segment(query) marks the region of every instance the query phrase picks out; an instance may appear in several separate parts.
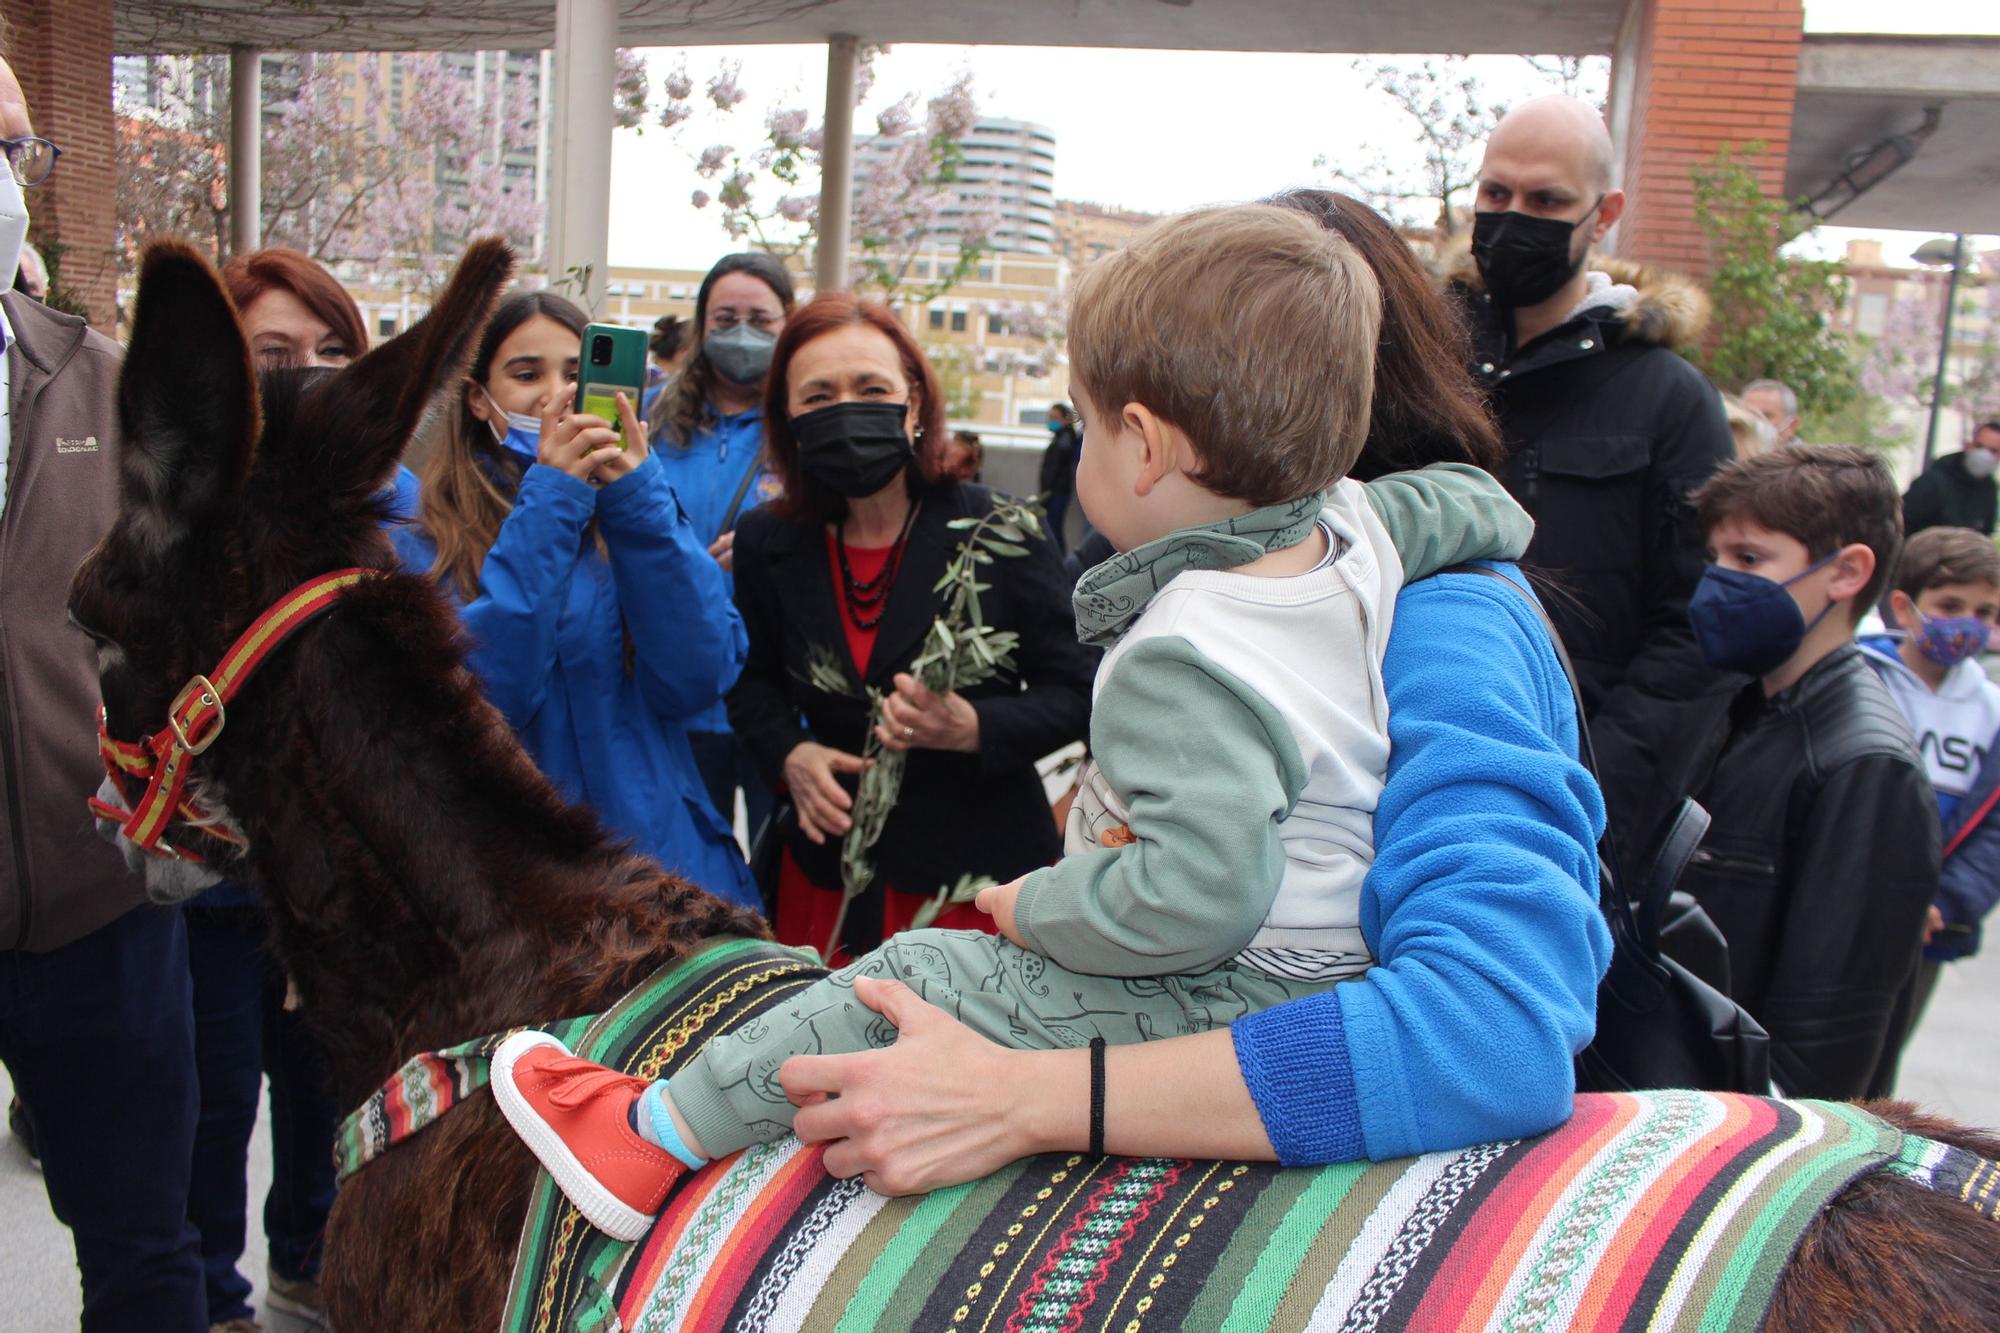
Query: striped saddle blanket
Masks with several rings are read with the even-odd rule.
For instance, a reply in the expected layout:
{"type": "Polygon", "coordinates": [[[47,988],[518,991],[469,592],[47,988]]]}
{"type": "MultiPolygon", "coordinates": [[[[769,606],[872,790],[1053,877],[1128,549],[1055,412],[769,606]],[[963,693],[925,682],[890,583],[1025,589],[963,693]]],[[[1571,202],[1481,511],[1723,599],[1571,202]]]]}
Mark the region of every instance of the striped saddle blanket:
{"type": "MultiPolygon", "coordinates": [[[[523,1229],[503,1328],[509,1333],[614,1333],[662,1330],[938,1330],[1037,1333],[1082,1330],[1756,1330],[1781,1272],[1811,1219],[1856,1175],[1887,1168],[1990,1209],[2000,1174],[1979,1157],[1905,1135],[1854,1106],[1690,1092],[1580,1095],[1570,1122],[1542,1136],[1389,1162],[1289,1170],[1263,1164],[1051,1155],[1027,1159],[981,1181],[914,1199],[887,1199],[823,1171],[820,1151],[788,1138],[722,1159],[679,1183],[645,1240],[616,1243],[587,1225],[545,1175],[537,1185],[523,1229]]],[[[549,1025],[584,1055],[650,1078],[671,1074],[707,1037],[740,1024],[822,973],[810,958],[768,943],[730,940],[667,968],[605,1015],[549,1025]]],[[[483,1084],[495,1037],[417,1059],[352,1118],[341,1134],[342,1168],[350,1170],[483,1084]]]]}

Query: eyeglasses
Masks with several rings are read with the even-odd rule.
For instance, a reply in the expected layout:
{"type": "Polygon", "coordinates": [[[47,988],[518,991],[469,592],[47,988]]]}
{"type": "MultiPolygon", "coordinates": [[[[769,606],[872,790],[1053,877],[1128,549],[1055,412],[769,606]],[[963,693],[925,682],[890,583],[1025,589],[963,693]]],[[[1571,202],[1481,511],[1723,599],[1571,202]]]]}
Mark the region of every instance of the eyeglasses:
{"type": "Polygon", "coordinates": [[[783,316],[760,310],[751,312],[746,318],[740,319],[735,311],[725,309],[714,312],[711,316],[711,331],[718,332],[734,329],[741,321],[761,332],[769,332],[781,322],[783,316]]]}
{"type": "Polygon", "coordinates": [[[4,151],[10,169],[16,181],[23,187],[33,187],[45,181],[54,169],[63,150],[49,140],[35,135],[12,139],[0,139],[0,149],[4,151]]]}

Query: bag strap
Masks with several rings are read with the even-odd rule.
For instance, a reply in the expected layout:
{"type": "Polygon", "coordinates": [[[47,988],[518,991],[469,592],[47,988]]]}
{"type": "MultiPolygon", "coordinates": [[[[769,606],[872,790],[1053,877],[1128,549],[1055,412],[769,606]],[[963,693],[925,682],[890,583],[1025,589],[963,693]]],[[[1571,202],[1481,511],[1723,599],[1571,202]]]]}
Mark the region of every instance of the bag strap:
{"type": "Polygon", "coordinates": [[[750,466],[737,485],[717,536],[732,531],[746,495],[755,479],[763,469],[763,450],[761,444],[753,453],[750,466]]]}
{"type": "Polygon", "coordinates": [[[1472,574],[1495,579],[1511,588],[1527,602],[1547,634],[1554,653],[1571,688],[1579,740],[1579,759],[1594,779],[1599,779],[1599,772],[1582,703],[1583,694],[1578,677],[1560,634],[1537,597],[1503,573],[1486,565],[1463,563],[1440,570],[1441,574],[1472,574]]]}
{"type": "Polygon", "coordinates": [[[1945,844],[1941,850],[1941,861],[1949,858],[2000,803],[2000,785],[1996,785],[1969,818],[1963,821],[1959,829],[1945,844]]]}

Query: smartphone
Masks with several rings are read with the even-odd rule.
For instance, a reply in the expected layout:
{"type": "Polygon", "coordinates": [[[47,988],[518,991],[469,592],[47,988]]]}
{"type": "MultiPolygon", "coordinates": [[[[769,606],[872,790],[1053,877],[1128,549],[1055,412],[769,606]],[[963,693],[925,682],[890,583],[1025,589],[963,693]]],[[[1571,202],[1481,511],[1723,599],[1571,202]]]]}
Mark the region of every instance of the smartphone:
{"type": "Polygon", "coordinates": [[[585,327],[574,410],[601,418],[619,432],[621,448],[626,447],[615,395],[622,391],[637,413],[646,376],[647,336],[643,330],[593,322],[585,327]]]}

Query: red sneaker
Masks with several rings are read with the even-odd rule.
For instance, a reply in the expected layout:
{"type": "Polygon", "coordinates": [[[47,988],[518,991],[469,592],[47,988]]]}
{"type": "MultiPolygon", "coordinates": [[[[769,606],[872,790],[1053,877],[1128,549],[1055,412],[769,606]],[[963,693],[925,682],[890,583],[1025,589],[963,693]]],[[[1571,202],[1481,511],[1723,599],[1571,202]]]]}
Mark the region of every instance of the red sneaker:
{"type": "Polygon", "coordinates": [[[628,1110],[649,1084],[574,1056],[552,1035],[530,1030],[510,1036],[492,1056],[491,1085],[504,1115],[570,1200],[590,1223],[617,1240],[636,1241],[645,1235],[670,1188],[688,1169],[677,1157],[643,1139],[631,1126],[628,1110]]]}

